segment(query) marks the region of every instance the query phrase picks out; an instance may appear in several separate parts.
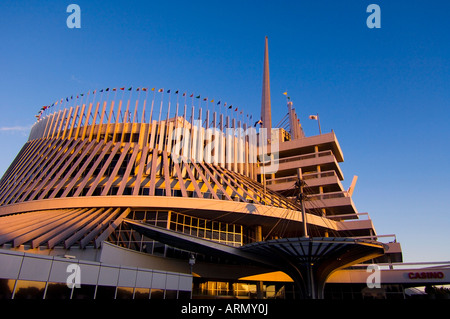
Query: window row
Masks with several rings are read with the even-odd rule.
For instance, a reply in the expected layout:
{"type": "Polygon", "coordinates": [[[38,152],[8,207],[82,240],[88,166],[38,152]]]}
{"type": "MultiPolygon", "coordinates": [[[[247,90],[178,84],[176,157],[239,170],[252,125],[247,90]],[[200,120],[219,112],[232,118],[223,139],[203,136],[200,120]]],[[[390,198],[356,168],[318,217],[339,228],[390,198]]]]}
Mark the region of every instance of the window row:
{"type": "Polygon", "coordinates": [[[191,292],[187,291],[163,289],[158,289],[131,287],[122,287],[93,285],[82,285],[78,288],[75,287],[71,289],[64,283],[47,282],[6,279],[0,279],[0,299],[191,299],[191,292]]]}

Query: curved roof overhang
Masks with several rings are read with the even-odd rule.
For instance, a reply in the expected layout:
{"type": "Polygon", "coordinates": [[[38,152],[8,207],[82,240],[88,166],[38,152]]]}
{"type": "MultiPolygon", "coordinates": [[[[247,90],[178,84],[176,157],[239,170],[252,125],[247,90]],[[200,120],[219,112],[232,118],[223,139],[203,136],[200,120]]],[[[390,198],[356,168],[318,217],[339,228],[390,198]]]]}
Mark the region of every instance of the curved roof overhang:
{"type": "MultiPolygon", "coordinates": [[[[129,207],[133,209],[167,209],[202,218],[219,220],[230,223],[238,219],[239,224],[250,226],[259,225],[270,229],[278,220],[283,219],[289,221],[289,227],[301,229],[302,217],[300,212],[293,210],[265,205],[242,202],[197,198],[154,196],[86,196],[84,197],[72,197],[38,200],[12,204],[0,207],[0,216],[35,211],[57,209],[112,207],[129,207]]],[[[321,216],[306,214],[308,224],[336,231],[349,231],[353,229],[372,228],[372,221],[366,220],[341,222],[332,220],[321,216]]]]}
{"type": "Polygon", "coordinates": [[[205,255],[231,259],[243,263],[252,263],[282,271],[289,275],[297,284],[303,296],[323,297],[323,288],[327,278],[334,272],[340,269],[378,257],[385,253],[385,245],[378,242],[360,240],[342,237],[305,237],[285,238],[251,243],[238,247],[234,247],[159,227],[128,219],[123,220],[137,232],[165,244],[178,248],[205,255]],[[314,288],[308,288],[308,276],[312,276],[314,288]]]}

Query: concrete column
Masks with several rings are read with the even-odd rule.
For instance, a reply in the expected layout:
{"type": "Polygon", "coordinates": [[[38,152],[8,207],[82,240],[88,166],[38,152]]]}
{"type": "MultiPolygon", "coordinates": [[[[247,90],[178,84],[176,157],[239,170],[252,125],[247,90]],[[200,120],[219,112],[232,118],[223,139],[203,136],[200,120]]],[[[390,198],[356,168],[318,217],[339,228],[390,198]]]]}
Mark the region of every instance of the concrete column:
{"type": "Polygon", "coordinates": [[[257,289],[257,299],[263,299],[264,297],[264,292],[263,281],[259,281],[256,283],[257,289]]]}
{"type": "Polygon", "coordinates": [[[262,241],[263,240],[262,231],[262,227],[261,225],[257,225],[256,227],[255,225],[255,238],[256,242],[262,241]]]}

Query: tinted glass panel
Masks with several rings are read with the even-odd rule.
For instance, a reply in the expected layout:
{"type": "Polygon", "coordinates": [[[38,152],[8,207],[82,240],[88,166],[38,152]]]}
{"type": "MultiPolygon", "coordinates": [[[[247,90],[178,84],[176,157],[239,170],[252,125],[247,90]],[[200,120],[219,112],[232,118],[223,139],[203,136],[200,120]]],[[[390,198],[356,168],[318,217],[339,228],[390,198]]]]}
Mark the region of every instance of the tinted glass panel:
{"type": "Polygon", "coordinates": [[[164,291],[161,289],[151,289],[151,299],[163,299],[164,297],[164,291]]]}
{"type": "Polygon", "coordinates": [[[114,286],[98,286],[97,288],[96,299],[114,299],[115,295],[116,287],[114,286]]]}
{"type": "Polygon", "coordinates": [[[133,299],[133,288],[129,287],[118,287],[117,290],[116,299],[133,299]]]}
{"type": "Polygon", "coordinates": [[[94,298],[95,290],[95,285],[90,285],[82,284],[80,288],[74,288],[73,290],[72,299],[86,299],[91,300],[94,298]]]}
{"type": "Polygon", "coordinates": [[[148,288],[135,288],[134,300],[135,299],[149,299],[149,295],[150,289],[148,288]]]}
{"type": "Polygon", "coordinates": [[[14,286],[15,280],[7,279],[0,279],[0,299],[11,299],[14,286]]]}
{"type": "Polygon", "coordinates": [[[70,299],[71,293],[71,289],[68,288],[67,284],[59,283],[48,283],[47,291],[46,292],[45,299],[70,299]]]}

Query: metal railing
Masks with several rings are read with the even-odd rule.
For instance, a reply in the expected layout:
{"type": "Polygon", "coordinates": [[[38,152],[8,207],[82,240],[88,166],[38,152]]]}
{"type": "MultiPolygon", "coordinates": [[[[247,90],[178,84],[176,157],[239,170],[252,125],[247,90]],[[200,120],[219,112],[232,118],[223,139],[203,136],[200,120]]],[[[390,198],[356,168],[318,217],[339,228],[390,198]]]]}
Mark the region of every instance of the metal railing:
{"type": "MultiPolygon", "coordinates": [[[[337,175],[335,171],[323,171],[325,172],[306,173],[303,175],[303,179],[306,180],[322,178],[327,177],[333,177],[333,176],[337,178],[337,175]]],[[[291,176],[287,177],[281,177],[268,180],[266,182],[267,185],[280,184],[290,182],[294,182],[298,180],[298,176],[291,176]]]]}
{"type": "Polygon", "coordinates": [[[328,156],[333,156],[333,154],[331,150],[326,150],[328,151],[322,151],[320,152],[307,154],[303,155],[299,155],[288,157],[282,158],[274,161],[277,162],[280,164],[294,161],[303,160],[321,157],[328,156]]]}

